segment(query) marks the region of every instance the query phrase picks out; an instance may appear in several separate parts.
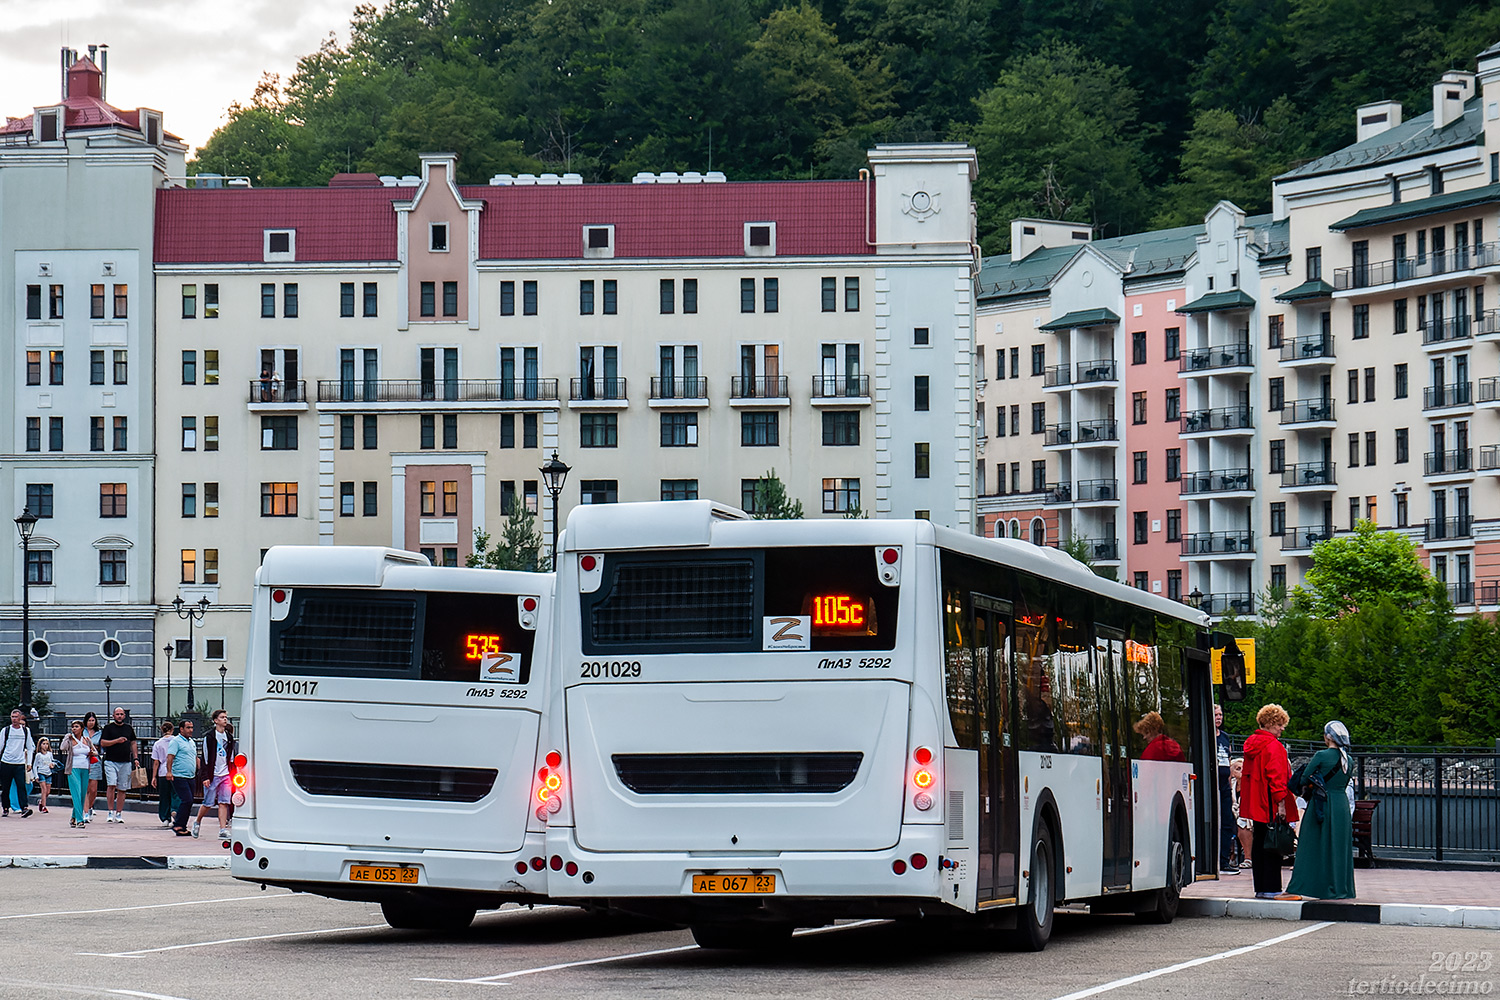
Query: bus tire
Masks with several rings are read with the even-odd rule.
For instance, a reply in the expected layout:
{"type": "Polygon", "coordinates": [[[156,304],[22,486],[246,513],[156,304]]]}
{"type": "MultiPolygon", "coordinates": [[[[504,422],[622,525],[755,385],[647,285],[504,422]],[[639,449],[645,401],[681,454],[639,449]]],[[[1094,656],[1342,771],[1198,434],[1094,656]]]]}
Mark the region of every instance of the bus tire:
{"type": "Polygon", "coordinates": [[[1170,924],[1176,916],[1180,905],[1182,889],[1188,884],[1190,859],[1182,824],[1174,819],[1167,845],[1167,864],[1166,885],[1151,895],[1149,907],[1136,913],[1138,921],[1153,924],[1170,924]]]}
{"type": "Polygon", "coordinates": [[[1045,948],[1053,929],[1055,897],[1054,885],[1055,871],[1055,842],[1047,820],[1039,818],[1035,824],[1030,855],[1029,901],[1018,911],[1015,935],[1018,946],[1023,950],[1037,952],[1045,948]]]}
{"type": "Polygon", "coordinates": [[[471,925],[476,913],[476,907],[448,906],[428,901],[390,900],[381,903],[382,914],[388,925],[395,929],[433,931],[458,931],[466,929],[471,925]]]}
{"type": "Polygon", "coordinates": [[[695,942],[700,948],[734,950],[767,950],[785,945],[790,940],[794,928],[792,924],[749,922],[735,923],[717,923],[693,924],[690,929],[695,942]]]}

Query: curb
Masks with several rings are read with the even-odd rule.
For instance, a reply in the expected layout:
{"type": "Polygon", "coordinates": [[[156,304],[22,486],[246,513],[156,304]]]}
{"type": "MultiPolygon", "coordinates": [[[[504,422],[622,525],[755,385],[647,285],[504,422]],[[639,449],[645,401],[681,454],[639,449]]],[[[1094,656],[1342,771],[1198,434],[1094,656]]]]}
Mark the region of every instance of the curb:
{"type": "Polygon", "coordinates": [[[1228,917],[1258,919],[1303,920],[1368,923],[1388,925],[1461,928],[1500,929],[1500,907],[1395,903],[1368,903],[1321,900],[1287,901],[1235,898],[1183,898],[1180,904],[1180,915],[1194,917],[1228,917]]]}
{"type": "Polygon", "coordinates": [[[149,856],[127,857],[66,855],[62,856],[0,856],[0,868],[50,869],[55,868],[86,869],[177,870],[229,869],[229,857],[207,856],[149,856]]]}

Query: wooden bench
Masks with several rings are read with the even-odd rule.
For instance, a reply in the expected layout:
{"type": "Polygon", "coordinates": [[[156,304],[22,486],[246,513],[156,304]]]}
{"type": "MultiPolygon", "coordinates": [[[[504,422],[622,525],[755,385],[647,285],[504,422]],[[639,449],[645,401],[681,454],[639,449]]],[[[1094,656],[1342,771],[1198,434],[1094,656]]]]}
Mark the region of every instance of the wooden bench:
{"type": "Polygon", "coordinates": [[[1361,799],[1355,802],[1352,817],[1352,838],[1356,853],[1356,864],[1361,867],[1373,868],[1375,864],[1372,841],[1373,829],[1373,814],[1379,804],[1378,800],[1361,799]]]}

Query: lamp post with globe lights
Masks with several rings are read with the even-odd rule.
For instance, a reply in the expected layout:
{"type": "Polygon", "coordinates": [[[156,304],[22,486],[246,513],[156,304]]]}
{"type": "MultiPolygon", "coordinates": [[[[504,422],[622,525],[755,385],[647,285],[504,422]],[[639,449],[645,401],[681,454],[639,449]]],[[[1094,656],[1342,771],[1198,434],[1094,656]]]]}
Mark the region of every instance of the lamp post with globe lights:
{"type": "Polygon", "coordinates": [[[185,714],[195,710],[194,677],[193,673],[195,650],[195,642],[192,632],[193,627],[201,622],[211,603],[206,595],[194,604],[187,604],[179,594],[172,603],[179,617],[188,622],[189,662],[189,671],[187,689],[187,703],[185,714]]]}
{"type": "Polygon", "coordinates": [[[558,502],[567,476],[571,468],[560,460],[555,449],[552,456],[539,470],[552,500],[551,563],[554,572],[557,568],[558,514],[558,502]]]}
{"type": "Polygon", "coordinates": [[[23,589],[23,603],[22,640],[23,652],[20,682],[20,707],[26,726],[32,727],[31,716],[32,681],[31,670],[31,640],[29,622],[29,593],[32,571],[29,556],[29,543],[38,517],[30,512],[29,506],[25,506],[20,516],[14,519],[23,547],[22,577],[23,589]]]}

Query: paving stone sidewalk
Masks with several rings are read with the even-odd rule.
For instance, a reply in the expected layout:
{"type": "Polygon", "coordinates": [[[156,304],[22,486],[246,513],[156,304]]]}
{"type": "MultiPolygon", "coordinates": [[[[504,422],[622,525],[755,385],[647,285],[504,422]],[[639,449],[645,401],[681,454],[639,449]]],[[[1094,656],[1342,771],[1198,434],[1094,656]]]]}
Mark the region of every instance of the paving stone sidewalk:
{"type": "Polygon", "coordinates": [[[98,809],[92,822],[80,829],[70,828],[71,809],[65,798],[61,804],[51,804],[45,814],[33,807],[32,816],[24,818],[15,810],[0,821],[0,867],[13,866],[22,858],[60,858],[159,859],[169,857],[215,859],[227,864],[228,853],[214,837],[217,832],[217,816],[206,817],[201,838],[178,837],[170,829],[161,826],[154,807],[147,811],[127,810],[124,823],[107,823],[105,809],[98,809]]]}

